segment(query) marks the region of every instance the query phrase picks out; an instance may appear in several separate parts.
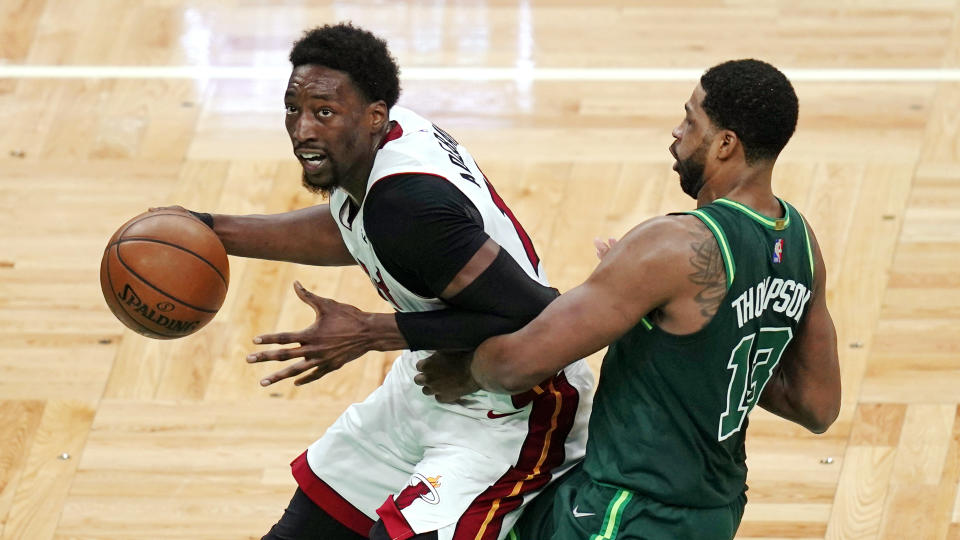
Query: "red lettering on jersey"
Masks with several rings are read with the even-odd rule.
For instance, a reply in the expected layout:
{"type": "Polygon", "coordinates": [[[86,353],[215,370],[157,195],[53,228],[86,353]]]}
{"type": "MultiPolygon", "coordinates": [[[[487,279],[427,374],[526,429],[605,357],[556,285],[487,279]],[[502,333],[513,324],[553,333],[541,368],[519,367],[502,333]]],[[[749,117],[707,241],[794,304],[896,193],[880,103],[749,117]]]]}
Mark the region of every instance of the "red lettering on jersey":
{"type": "Polygon", "coordinates": [[[374,284],[379,295],[386,301],[390,303],[399,311],[403,311],[402,309],[394,299],[382,277],[380,270],[376,268],[376,275],[371,274],[367,267],[359,259],[357,262],[363,269],[374,284]]]}
{"type": "Polygon", "coordinates": [[[492,199],[496,207],[512,222],[536,275],[538,273],[540,260],[536,252],[531,239],[522,226],[503,200],[496,191],[484,174],[484,179],[492,199]]]}

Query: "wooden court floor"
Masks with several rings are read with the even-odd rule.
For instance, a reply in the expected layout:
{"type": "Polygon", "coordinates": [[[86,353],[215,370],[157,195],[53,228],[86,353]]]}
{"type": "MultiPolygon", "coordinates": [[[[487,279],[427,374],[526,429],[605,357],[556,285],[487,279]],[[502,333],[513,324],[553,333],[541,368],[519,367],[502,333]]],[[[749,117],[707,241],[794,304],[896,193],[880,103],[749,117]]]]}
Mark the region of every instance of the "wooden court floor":
{"type": "Polygon", "coordinates": [[[298,2],[279,0],[0,0],[0,537],[7,539],[257,539],[280,514],[295,487],[287,465],[350,403],[361,399],[380,382],[393,353],[373,353],[308,386],[260,388],[256,381],[273,367],[244,363],[254,334],[305,327],[313,315],[292,293],[295,278],[317,293],[373,310],[387,309],[357,269],[321,269],[232,258],[229,298],[212,324],[190,338],[160,343],[124,330],[104,305],[96,278],[102,249],[116,226],[150,206],[170,204],[223,213],[275,213],[319,202],[303,191],[281,121],[286,52],[303,27],[349,19],[386,37],[406,74],[401,103],[426,115],[466,145],[531,234],[554,284],[565,291],[583,280],[595,265],[591,239],[621,235],[647,217],[692,206],[679,189],[666,146],[696,79],[676,70],[700,70],[725,59],[759,56],[785,69],[814,70],[794,81],[802,104],[799,128],[775,170],[775,189],[804,212],[819,235],[827,265],[829,303],[838,327],[844,390],[841,418],[821,437],[758,410],[753,414],[748,437],[750,499],[738,539],[960,539],[960,119],[960,57],[960,0],[676,1],[554,0],[298,2]],[[133,67],[246,68],[234,78],[152,72],[131,78],[133,67]],[[515,77],[484,76],[480,68],[516,68],[515,77]],[[919,69],[955,70],[916,81],[909,76],[919,69]],[[891,69],[889,77],[855,80],[868,69],[891,69]],[[673,76],[658,81],[646,68],[664,69],[673,76]],[[584,80],[599,67],[612,70],[607,77],[584,80]],[[536,75],[542,67],[560,70],[554,79],[536,75]],[[20,65],[40,68],[31,74],[11,71],[20,65]]]}

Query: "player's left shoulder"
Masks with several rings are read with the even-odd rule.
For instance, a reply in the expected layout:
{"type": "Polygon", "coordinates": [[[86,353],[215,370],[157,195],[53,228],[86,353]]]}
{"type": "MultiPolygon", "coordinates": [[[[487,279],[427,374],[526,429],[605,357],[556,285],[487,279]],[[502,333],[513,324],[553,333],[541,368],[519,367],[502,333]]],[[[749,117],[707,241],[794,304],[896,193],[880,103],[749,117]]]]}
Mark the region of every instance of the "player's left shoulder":
{"type": "Polygon", "coordinates": [[[386,178],[371,188],[364,203],[366,211],[363,217],[369,231],[372,227],[381,231],[388,236],[394,236],[397,231],[413,223],[432,223],[455,214],[464,196],[444,178],[433,174],[418,172],[397,174],[386,178]]]}
{"type": "Polygon", "coordinates": [[[680,215],[666,215],[652,218],[638,225],[631,230],[617,243],[620,262],[624,267],[632,267],[638,271],[642,268],[645,274],[659,274],[664,279],[668,276],[677,274],[677,270],[689,266],[691,258],[691,250],[703,243],[714,241],[709,231],[694,216],[680,215]]]}
{"type": "Polygon", "coordinates": [[[601,289],[616,291],[622,301],[628,304],[638,302],[648,308],[659,306],[685,292],[690,285],[687,276],[695,270],[691,267],[694,256],[692,246],[703,238],[696,223],[691,221],[688,216],[666,215],[647,220],[633,228],[617,242],[601,260],[588,282],[601,289]]]}
{"type": "Polygon", "coordinates": [[[626,245],[646,250],[657,249],[664,256],[667,252],[676,251],[681,254],[688,247],[691,240],[709,237],[711,233],[707,227],[695,216],[683,214],[671,214],[652,218],[636,226],[624,236],[623,241],[626,245]]]}

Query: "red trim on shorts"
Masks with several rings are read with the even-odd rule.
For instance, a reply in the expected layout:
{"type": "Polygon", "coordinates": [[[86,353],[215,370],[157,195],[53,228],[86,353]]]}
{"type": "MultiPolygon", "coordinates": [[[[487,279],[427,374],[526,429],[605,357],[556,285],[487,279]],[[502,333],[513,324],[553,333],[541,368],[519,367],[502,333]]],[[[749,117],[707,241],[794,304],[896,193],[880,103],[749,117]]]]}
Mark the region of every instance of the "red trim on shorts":
{"type": "Polygon", "coordinates": [[[416,535],[396,504],[391,494],[381,507],[376,510],[383,522],[387,532],[392,540],[406,540],[416,535]]]}
{"type": "Polygon", "coordinates": [[[374,521],[347,501],[314,473],[307,460],[307,452],[305,451],[291,462],[292,473],[300,488],[312,501],[339,522],[356,533],[366,537],[373,526],[374,521]]]}
{"type": "Polygon", "coordinates": [[[381,142],[378,149],[382,149],[387,143],[397,139],[402,136],[403,130],[399,123],[395,122],[394,126],[390,130],[386,136],[381,142]]]}
{"type": "Polygon", "coordinates": [[[528,424],[528,434],[521,448],[516,465],[510,468],[505,474],[486,490],[476,497],[460,519],[453,536],[453,540],[497,540],[503,525],[503,517],[522,506],[524,496],[547,485],[553,476],[552,471],[564,463],[565,455],[564,444],[574,424],[579,402],[578,390],[570,384],[562,372],[543,385],[547,389],[534,399],[528,424]]]}
{"type": "Polygon", "coordinates": [[[512,395],[511,399],[513,406],[517,409],[522,409],[528,404],[534,401],[538,395],[543,393],[542,387],[547,386],[551,379],[547,379],[531,389],[522,393],[512,395]]]}

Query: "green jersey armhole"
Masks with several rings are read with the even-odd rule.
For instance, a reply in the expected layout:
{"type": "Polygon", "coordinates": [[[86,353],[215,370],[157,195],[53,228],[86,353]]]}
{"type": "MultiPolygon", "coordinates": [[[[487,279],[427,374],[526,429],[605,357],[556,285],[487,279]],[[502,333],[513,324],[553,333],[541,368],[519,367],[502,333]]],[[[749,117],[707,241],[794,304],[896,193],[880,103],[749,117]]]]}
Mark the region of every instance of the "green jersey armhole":
{"type": "MultiPolygon", "coordinates": [[[[812,247],[806,222],[802,215],[797,212],[803,227],[805,242],[812,279],[816,279],[815,272],[815,260],[812,251],[812,247]]],[[[796,212],[795,208],[790,210],[796,212]]]]}
{"type": "Polygon", "coordinates": [[[727,238],[720,225],[710,216],[705,212],[701,210],[694,210],[685,213],[695,216],[703,222],[712,233],[717,241],[723,259],[726,272],[726,289],[729,290],[732,285],[735,275],[735,265],[727,238]]]}

